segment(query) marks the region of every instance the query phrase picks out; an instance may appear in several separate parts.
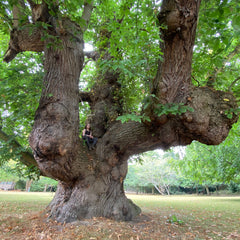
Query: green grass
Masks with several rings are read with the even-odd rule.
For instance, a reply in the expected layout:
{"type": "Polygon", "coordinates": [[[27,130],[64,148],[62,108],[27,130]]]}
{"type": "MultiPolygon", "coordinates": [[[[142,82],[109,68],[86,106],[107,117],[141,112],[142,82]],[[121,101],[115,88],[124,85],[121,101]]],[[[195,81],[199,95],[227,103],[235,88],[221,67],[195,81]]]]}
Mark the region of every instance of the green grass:
{"type": "Polygon", "coordinates": [[[98,218],[91,220],[86,220],[85,224],[80,226],[64,225],[60,225],[55,222],[47,222],[42,218],[37,215],[37,212],[44,210],[53,197],[53,193],[0,192],[0,239],[26,239],[30,236],[34,239],[39,239],[44,236],[49,236],[48,239],[102,239],[114,239],[118,240],[131,239],[146,239],[150,240],[167,239],[240,239],[239,223],[240,221],[240,197],[216,197],[194,196],[169,196],[147,195],[137,195],[129,194],[128,198],[132,199],[136,204],[142,208],[142,215],[138,221],[134,222],[116,222],[108,219],[98,218]]]}
{"type": "Polygon", "coordinates": [[[196,196],[183,195],[179,196],[169,196],[149,195],[128,195],[128,197],[132,199],[135,203],[142,207],[147,209],[152,210],[152,208],[164,207],[181,209],[185,209],[185,208],[189,210],[194,209],[194,210],[198,209],[200,210],[205,209],[208,211],[214,211],[218,210],[225,211],[236,211],[240,213],[240,197],[226,197],[196,196]]]}
{"type": "Polygon", "coordinates": [[[53,193],[36,193],[16,192],[6,192],[2,191],[1,193],[0,191],[0,209],[3,209],[2,210],[0,214],[1,217],[1,214],[8,214],[12,213],[16,215],[17,214],[21,214],[44,209],[48,204],[54,196],[53,193]]]}
{"type": "Polygon", "coordinates": [[[5,201],[10,202],[38,202],[45,203],[51,201],[54,195],[54,193],[42,192],[19,192],[3,191],[1,192],[0,193],[0,200],[1,202],[5,201]]]}
{"type": "Polygon", "coordinates": [[[225,233],[238,231],[239,227],[240,217],[240,197],[222,197],[200,196],[191,196],[187,195],[179,196],[164,196],[132,195],[128,195],[136,204],[142,208],[143,212],[158,215],[158,219],[164,218],[170,220],[174,217],[179,221],[185,223],[186,226],[190,226],[192,230],[193,229],[200,229],[206,232],[214,232],[219,234],[221,237],[212,239],[222,239],[221,233],[225,232],[225,233]]]}

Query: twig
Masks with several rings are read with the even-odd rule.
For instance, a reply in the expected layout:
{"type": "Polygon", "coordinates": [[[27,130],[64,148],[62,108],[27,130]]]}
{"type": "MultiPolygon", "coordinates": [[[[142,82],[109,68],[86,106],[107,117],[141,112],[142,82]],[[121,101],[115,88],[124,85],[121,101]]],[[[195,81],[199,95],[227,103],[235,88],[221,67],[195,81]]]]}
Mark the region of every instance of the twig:
{"type": "Polygon", "coordinates": [[[240,81],[240,77],[239,77],[235,79],[231,84],[228,89],[229,92],[233,92],[232,91],[233,84],[234,86],[235,84],[239,79],[240,81]]]}

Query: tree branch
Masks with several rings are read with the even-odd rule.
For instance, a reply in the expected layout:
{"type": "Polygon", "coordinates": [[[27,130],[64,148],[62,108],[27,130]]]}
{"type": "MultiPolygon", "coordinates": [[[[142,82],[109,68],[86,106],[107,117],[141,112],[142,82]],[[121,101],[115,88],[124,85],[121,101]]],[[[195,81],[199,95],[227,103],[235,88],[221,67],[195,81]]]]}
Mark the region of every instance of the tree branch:
{"type": "Polygon", "coordinates": [[[240,77],[239,77],[235,79],[231,84],[228,89],[229,92],[232,92],[232,88],[235,84],[236,82],[240,80],[240,77]]]}
{"type": "Polygon", "coordinates": [[[28,24],[23,28],[21,30],[15,29],[12,30],[10,36],[9,46],[4,56],[3,61],[7,62],[7,63],[11,61],[15,58],[18,53],[25,51],[27,51],[42,52],[44,48],[44,41],[41,40],[41,31],[39,28],[32,24],[28,24]]]}
{"type": "Polygon", "coordinates": [[[100,54],[96,51],[85,51],[84,54],[86,57],[91,59],[95,61],[96,61],[100,58],[100,54]]]}
{"type": "MultiPolygon", "coordinates": [[[[35,160],[33,156],[30,152],[26,151],[21,151],[20,154],[20,161],[27,166],[37,166],[37,162],[35,160]]],[[[5,142],[9,142],[10,145],[13,151],[17,150],[18,151],[21,146],[16,140],[12,140],[12,137],[8,135],[4,132],[1,129],[1,125],[0,128],[0,139],[4,141],[5,142]]]]}
{"type": "Polygon", "coordinates": [[[13,27],[16,28],[18,27],[20,22],[19,20],[25,16],[24,11],[23,11],[26,7],[24,3],[24,0],[18,0],[18,3],[13,6],[13,11],[12,9],[13,15],[13,27]]]}
{"type": "Polygon", "coordinates": [[[83,15],[82,13],[82,18],[85,22],[84,26],[81,27],[83,31],[84,32],[85,32],[88,26],[90,19],[93,8],[93,1],[90,2],[92,3],[88,3],[88,1],[85,1],[84,6],[83,15]]]}
{"type": "Polygon", "coordinates": [[[162,3],[161,10],[157,16],[160,25],[165,26],[165,28],[160,28],[161,39],[163,40],[160,47],[163,53],[163,61],[159,61],[159,65],[156,77],[153,81],[152,86],[153,86],[152,93],[156,95],[160,99],[162,103],[173,102],[179,101],[180,97],[186,93],[187,93],[192,86],[191,79],[191,69],[193,49],[197,24],[197,19],[201,1],[190,0],[186,1],[182,0],[178,1],[172,0],[171,1],[165,0],[162,3]]]}
{"type": "MultiPolygon", "coordinates": [[[[43,51],[44,47],[44,43],[41,39],[42,35],[42,31],[39,27],[34,24],[29,24],[28,18],[25,14],[24,10],[26,7],[24,0],[18,0],[17,4],[13,5],[13,28],[10,34],[10,38],[9,45],[8,49],[5,54],[3,60],[8,63],[14,59],[18,53],[25,51],[32,51],[39,52],[43,51]],[[24,20],[24,22],[20,22],[20,19],[24,20]],[[21,30],[19,27],[21,23],[21,30]]],[[[37,4],[31,0],[27,0],[30,6],[32,11],[32,16],[33,22],[39,21],[46,22],[49,16],[47,4],[43,0],[42,4],[37,4]]]]}

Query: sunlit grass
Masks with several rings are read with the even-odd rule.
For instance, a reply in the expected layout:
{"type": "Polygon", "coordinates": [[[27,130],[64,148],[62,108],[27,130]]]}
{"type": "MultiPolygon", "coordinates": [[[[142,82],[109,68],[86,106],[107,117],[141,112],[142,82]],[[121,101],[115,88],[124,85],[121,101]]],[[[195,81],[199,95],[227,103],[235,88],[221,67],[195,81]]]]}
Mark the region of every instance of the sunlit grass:
{"type": "Polygon", "coordinates": [[[41,193],[21,192],[9,192],[1,191],[0,194],[0,202],[1,214],[9,214],[11,213],[16,214],[20,214],[27,213],[33,211],[38,211],[42,210],[46,207],[53,197],[55,195],[52,193],[41,193]]]}
{"type": "Polygon", "coordinates": [[[30,201],[50,202],[54,195],[54,193],[44,192],[21,192],[1,191],[0,194],[0,201],[4,201],[13,202],[15,201],[20,202],[25,201],[32,202],[30,201]]]}
{"type": "Polygon", "coordinates": [[[209,229],[213,228],[217,231],[230,231],[234,232],[239,228],[240,214],[240,197],[226,197],[196,196],[192,195],[170,196],[148,195],[128,195],[136,204],[142,208],[143,213],[158,214],[159,219],[164,218],[168,219],[172,217],[170,216],[175,216],[186,224],[192,226],[204,229],[209,229]]]}
{"type": "Polygon", "coordinates": [[[163,208],[167,207],[170,208],[185,209],[192,210],[190,209],[198,210],[196,209],[211,211],[221,210],[222,211],[236,211],[240,213],[240,197],[222,197],[200,196],[191,195],[171,196],[149,195],[131,195],[131,194],[127,196],[134,201],[138,206],[151,209],[154,208],[163,208]]]}

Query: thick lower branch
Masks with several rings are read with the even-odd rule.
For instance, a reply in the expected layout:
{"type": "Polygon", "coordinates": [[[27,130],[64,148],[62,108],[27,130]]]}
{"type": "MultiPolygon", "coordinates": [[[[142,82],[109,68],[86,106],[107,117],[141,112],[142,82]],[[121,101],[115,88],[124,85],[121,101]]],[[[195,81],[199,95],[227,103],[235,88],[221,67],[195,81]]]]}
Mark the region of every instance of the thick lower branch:
{"type": "Polygon", "coordinates": [[[41,38],[42,34],[41,30],[33,24],[29,24],[24,26],[21,30],[15,29],[11,30],[9,45],[8,49],[5,54],[3,60],[8,63],[14,59],[18,53],[26,51],[42,52],[44,49],[44,42],[41,38]]]}
{"type": "Polygon", "coordinates": [[[116,122],[107,132],[101,140],[97,148],[97,152],[100,159],[111,159],[113,165],[117,163],[119,154],[128,156],[142,152],[159,148],[167,149],[173,146],[190,144],[194,140],[196,140],[206,144],[216,145],[221,143],[227,136],[233,124],[238,120],[238,116],[234,113],[234,109],[237,109],[237,104],[233,95],[222,91],[218,91],[207,88],[194,88],[185,96],[183,96],[182,101],[185,105],[185,108],[192,108],[194,112],[188,111],[182,114],[171,114],[159,116],[155,115],[150,116],[153,122],[143,122],[145,123],[132,122],[124,123],[116,122]]]}

